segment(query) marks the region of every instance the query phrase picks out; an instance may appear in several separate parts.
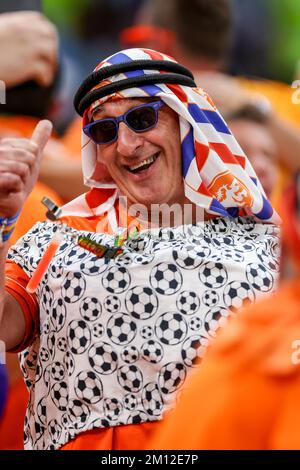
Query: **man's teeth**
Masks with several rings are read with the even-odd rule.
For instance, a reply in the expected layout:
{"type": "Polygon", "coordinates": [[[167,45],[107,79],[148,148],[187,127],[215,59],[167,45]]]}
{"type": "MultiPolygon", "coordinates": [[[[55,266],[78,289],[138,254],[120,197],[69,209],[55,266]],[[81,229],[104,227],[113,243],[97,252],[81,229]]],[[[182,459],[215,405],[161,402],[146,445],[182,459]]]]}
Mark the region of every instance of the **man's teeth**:
{"type": "Polygon", "coordinates": [[[156,160],[157,156],[153,156],[143,161],[137,165],[135,166],[131,166],[129,167],[130,171],[133,171],[146,165],[148,165],[152,163],[156,160]]]}

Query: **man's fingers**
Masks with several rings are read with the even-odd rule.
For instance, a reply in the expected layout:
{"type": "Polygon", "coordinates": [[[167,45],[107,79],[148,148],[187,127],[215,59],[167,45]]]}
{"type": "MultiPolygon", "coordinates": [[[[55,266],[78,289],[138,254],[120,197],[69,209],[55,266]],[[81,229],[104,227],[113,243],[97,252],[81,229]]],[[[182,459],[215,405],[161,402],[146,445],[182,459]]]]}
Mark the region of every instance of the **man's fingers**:
{"type": "Polygon", "coordinates": [[[47,120],[41,120],[37,125],[34,130],[31,139],[32,143],[33,142],[38,146],[39,152],[40,153],[42,152],[49,139],[51,135],[53,126],[51,122],[47,120]]]}

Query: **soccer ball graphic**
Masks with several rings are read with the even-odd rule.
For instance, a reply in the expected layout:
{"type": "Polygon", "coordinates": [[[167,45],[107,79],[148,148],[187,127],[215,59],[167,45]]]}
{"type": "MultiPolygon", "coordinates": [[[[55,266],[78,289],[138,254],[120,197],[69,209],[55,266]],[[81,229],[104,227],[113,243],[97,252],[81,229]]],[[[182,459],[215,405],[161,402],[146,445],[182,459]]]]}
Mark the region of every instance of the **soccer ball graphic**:
{"type": "Polygon", "coordinates": [[[136,362],[139,358],[139,353],[138,349],[134,346],[126,346],[123,350],[121,354],[121,358],[122,358],[124,362],[128,363],[132,363],[136,362]]]}
{"type": "Polygon", "coordinates": [[[54,300],[52,307],[50,315],[50,321],[55,331],[57,331],[57,332],[61,330],[65,323],[66,317],[66,306],[65,308],[64,302],[62,298],[61,298],[54,300]]]}
{"type": "Polygon", "coordinates": [[[221,254],[222,259],[231,260],[237,262],[243,262],[244,260],[244,256],[242,252],[233,248],[226,248],[222,250],[221,254]]]}
{"type": "Polygon", "coordinates": [[[113,343],[118,344],[124,345],[130,343],[134,338],[136,334],[137,328],[135,323],[130,316],[124,313],[118,313],[113,315],[112,315],[107,323],[107,333],[109,337],[113,343]]]}
{"type": "Polygon", "coordinates": [[[116,370],[118,362],[118,357],[116,353],[110,344],[103,342],[99,342],[92,345],[88,352],[89,362],[93,370],[94,370],[98,373],[105,375],[108,375],[112,373],[116,370]]]}
{"type": "Polygon", "coordinates": [[[150,278],[150,283],[153,288],[159,293],[165,295],[171,295],[177,292],[181,288],[182,284],[182,275],[180,271],[175,264],[167,263],[160,263],[154,267],[151,271],[150,278]]]}
{"type": "Polygon", "coordinates": [[[104,411],[106,418],[111,421],[114,421],[118,419],[122,411],[122,404],[115,398],[106,398],[103,403],[104,411]]]}
{"type": "Polygon", "coordinates": [[[216,262],[207,262],[202,265],[199,270],[199,278],[202,283],[207,287],[211,289],[216,289],[224,286],[227,281],[228,277],[227,272],[225,268],[221,263],[216,262]]]}
{"type": "Polygon", "coordinates": [[[201,317],[197,316],[195,316],[191,318],[189,322],[189,328],[194,331],[199,331],[201,329],[202,325],[202,321],[201,317]]]}
{"type": "Polygon", "coordinates": [[[137,404],[137,399],[135,395],[130,393],[129,393],[124,396],[123,401],[124,408],[128,410],[133,410],[136,408],[137,404]]]}
{"type": "Polygon", "coordinates": [[[276,273],[278,273],[280,268],[279,261],[278,261],[280,257],[280,247],[277,242],[270,242],[268,241],[265,248],[261,247],[258,248],[256,252],[259,259],[262,264],[269,269],[276,273]],[[271,256],[270,253],[270,248],[271,250],[271,256]]]}
{"type": "Polygon", "coordinates": [[[96,338],[100,338],[103,334],[104,332],[104,328],[103,324],[99,323],[97,323],[93,325],[93,334],[96,338]]]}
{"type": "Polygon", "coordinates": [[[181,363],[176,362],[172,362],[165,365],[161,370],[159,376],[159,389],[163,394],[167,394],[175,392],[182,384],[185,379],[186,375],[186,371],[185,366],[181,363]]]}
{"type": "Polygon", "coordinates": [[[119,294],[127,290],[130,284],[131,280],[130,275],[127,269],[123,266],[119,266],[113,265],[104,272],[102,279],[102,285],[108,292],[112,293],[119,294]]]}
{"type": "Polygon", "coordinates": [[[200,306],[200,299],[198,295],[194,292],[192,291],[182,291],[178,296],[176,301],[176,305],[178,309],[179,312],[186,315],[190,315],[196,313],[200,306]]]}
{"type": "Polygon", "coordinates": [[[274,284],[274,280],[273,276],[269,271],[263,264],[252,263],[247,265],[246,270],[247,279],[250,285],[259,291],[263,292],[267,292],[272,289],[274,284]]]}
{"type": "Polygon", "coordinates": [[[198,335],[194,335],[186,339],[182,347],[181,355],[185,365],[191,367],[194,365],[199,365],[200,361],[203,357],[206,349],[209,343],[208,339],[198,335]]]}
{"type": "Polygon", "coordinates": [[[47,400],[46,397],[43,397],[39,402],[37,406],[37,418],[44,426],[46,425],[47,409],[47,403],[46,405],[47,400]]]}
{"type": "Polygon", "coordinates": [[[203,249],[190,245],[191,246],[186,246],[180,250],[173,250],[173,257],[177,265],[181,268],[189,270],[198,268],[204,259],[205,253],[203,249]]]}
{"type": "Polygon", "coordinates": [[[65,352],[67,351],[67,348],[68,346],[66,338],[62,337],[60,337],[59,339],[58,337],[57,343],[57,347],[60,351],[65,352]]]}
{"type": "Polygon", "coordinates": [[[142,410],[137,409],[133,412],[131,413],[127,420],[127,423],[125,424],[139,424],[148,420],[148,415],[142,410]]]}
{"type": "Polygon", "coordinates": [[[56,419],[52,419],[48,424],[48,430],[51,437],[53,443],[55,444],[59,443],[59,440],[62,432],[62,428],[60,424],[58,423],[56,419]]]}
{"type": "Polygon", "coordinates": [[[115,313],[120,309],[121,303],[119,299],[116,295],[110,295],[106,297],[104,301],[104,307],[107,312],[111,313],[115,313]]]}
{"type": "Polygon", "coordinates": [[[86,282],[84,276],[79,272],[68,272],[65,277],[63,281],[62,290],[62,295],[65,302],[70,303],[74,303],[78,301],[83,295],[85,291],[86,287],[86,282]]]}
{"type": "Polygon", "coordinates": [[[53,402],[57,408],[61,411],[66,411],[67,409],[69,400],[68,399],[68,386],[66,382],[56,382],[51,389],[50,394],[51,397],[53,402]]]}
{"type": "Polygon", "coordinates": [[[159,317],[156,322],[155,327],[155,332],[158,339],[165,344],[169,345],[173,345],[177,344],[182,341],[185,337],[187,332],[187,324],[184,318],[180,313],[174,312],[167,312],[159,317]]]}
{"type": "Polygon", "coordinates": [[[67,335],[70,348],[72,353],[79,355],[84,353],[88,348],[90,344],[91,340],[91,332],[89,327],[84,320],[74,320],[69,323],[68,328],[67,335]]]}
{"type": "Polygon", "coordinates": [[[143,381],[143,376],[141,371],[135,365],[131,364],[129,365],[125,365],[118,369],[118,381],[122,388],[123,388],[128,392],[135,393],[142,389],[143,381]]]}
{"type": "Polygon", "coordinates": [[[140,265],[145,265],[149,264],[153,261],[154,257],[154,255],[152,254],[138,254],[134,259],[135,263],[142,264],[140,265]]]}
{"type": "Polygon", "coordinates": [[[53,380],[57,381],[61,381],[64,377],[65,375],[65,369],[63,365],[59,362],[56,361],[51,364],[50,370],[50,374],[53,380]]]}
{"type": "Polygon", "coordinates": [[[71,264],[76,263],[85,259],[91,254],[86,250],[76,245],[75,247],[71,247],[70,249],[65,252],[64,259],[64,265],[70,266],[71,264]]]}
{"type": "Polygon", "coordinates": [[[64,364],[65,366],[69,377],[72,375],[75,369],[75,361],[73,356],[71,352],[69,351],[67,351],[64,357],[64,364]]]}
{"type": "Polygon", "coordinates": [[[146,325],[142,327],[140,331],[140,334],[143,339],[149,339],[153,337],[154,333],[152,327],[148,325],[146,325]]]}
{"type": "Polygon", "coordinates": [[[96,320],[100,315],[102,311],[102,307],[100,303],[97,298],[93,297],[86,297],[81,301],[79,309],[82,318],[88,322],[92,322],[96,320]]]}
{"type": "Polygon", "coordinates": [[[43,307],[47,310],[50,308],[53,302],[54,295],[52,290],[51,289],[48,284],[45,284],[42,290],[41,295],[41,299],[43,307]]]}
{"type": "Polygon", "coordinates": [[[48,350],[44,347],[41,347],[40,352],[40,356],[39,354],[40,359],[42,362],[46,362],[50,359],[50,355],[48,350]]]}
{"type": "Polygon", "coordinates": [[[90,413],[88,406],[80,400],[78,399],[74,399],[69,402],[69,407],[70,415],[69,413],[70,420],[72,424],[76,429],[80,429],[84,427],[89,417],[90,413]]]}
{"type": "Polygon", "coordinates": [[[226,308],[222,307],[213,307],[215,308],[211,309],[206,313],[204,321],[204,326],[207,333],[213,337],[215,337],[218,329],[225,326],[226,323],[229,316],[229,312],[226,308]]]}
{"type": "Polygon", "coordinates": [[[100,379],[95,372],[89,370],[87,371],[83,371],[78,374],[75,381],[75,391],[78,398],[89,404],[93,404],[97,403],[102,399],[103,389],[102,383],[100,379]]]}
{"type": "Polygon", "coordinates": [[[161,413],[163,406],[163,400],[157,384],[155,383],[149,383],[143,388],[142,395],[142,403],[145,410],[148,415],[153,416],[159,416],[161,413]]]}
{"type": "Polygon", "coordinates": [[[127,311],[135,318],[144,320],[149,318],[153,316],[156,312],[158,307],[158,301],[156,293],[150,287],[136,286],[128,291],[125,299],[125,303],[127,311]]]}
{"type": "Polygon", "coordinates": [[[236,312],[242,307],[243,307],[250,302],[253,302],[255,299],[255,295],[253,291],[248,283],[243,281],[233,281],[226,286],[223,293],[224,302],[227,307],[234,312],[236,312]]]}
{"type": "Polygon", "coordinates": [[[202,302],[208,307],[212,307],[219,303],[219,296],[216,290],[208,290],[203,294],[202,298],[202,302]]]}
{"type": "Polygon", "coordinates": [[[84,261],[80,264],[80,271],[88,276],[95,276],[102,273],[103,272],[107,269],[107,266],[102,259],[96,256],[91,256],[91,257],[84,261]]]}
{"type": "Polygon", "coordinates": [[[160,362],[163,357],[164,353],[162,346],[159,342],[153,340],[149,340],[142,345],[141,352],[143,358],[152,363],[156,363],[160,362]]]}
{"type": "Polygon", "coordinates": [[[52,331],[50,331],[47,338],[47,344],[48,348],[51,358],[53,358],[55,354],[56,340],[56,333],[52,331]]]}

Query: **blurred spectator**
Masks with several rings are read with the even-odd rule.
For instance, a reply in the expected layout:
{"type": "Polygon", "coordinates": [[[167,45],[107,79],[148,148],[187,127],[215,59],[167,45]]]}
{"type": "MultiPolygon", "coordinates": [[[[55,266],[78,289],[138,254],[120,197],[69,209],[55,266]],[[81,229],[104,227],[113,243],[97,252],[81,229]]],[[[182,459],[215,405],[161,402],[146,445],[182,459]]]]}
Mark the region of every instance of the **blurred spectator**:
{"type": "MultiPolygon", "coordinates": [[[[7,85],[6,94],[6,104],[1,104],[0,125],[0,138],[11,137],[30,137],[40,117],[45,117],[49,111],[55,91],[55,81],[57,76],[58,48],[57,33],[55,27],[41,13],[26,12],[0,13],[0,47],[2,52],[0,60],[0,79],[5,79],[7,85]]],[[[82,192],[83,188],[81,166],[80,161],[74,161],[62,143],[53,138],[48,145],[41,171],[39,181],[28,198],[25,204],[10,242],[15,243],[36,221],[45,219],[45,209],[40,202],[43,197],[47,196],[59,205],[82,192]],[[70,185],[65,184],[67,176],[70,185]]],[[[18,365],[17,357],[8,354],[7,359],[10,383],[8,404],[5,411],[0,429],[0,449],[19,449],[23,447],[23,427],[24,413],[28,396],[18,365]]]]}
{"type": "Polygon", "coordinates": [[[53,116],[62,134],[75,115],[72,103],[74,94],[82,80],[99,61],[101,57],[110,55],[120,48],[118,37],[121,29],[132,23],[137,7],[141,5],[144,0],[63,0],[59,1],[43,0],[44,14],[57,25],[60,37],[60,55],[62,64],[60,85],[56,99],[57,107],[53,116]]]}
{"type": "Polygon", "coordinates": [[[0,16],[0,42],[1,46],[0,65],[0,77],[5,83],[8,88],[21,84],[29,80],[33,80],[41,86],[46,87],[53,83],[56,72],[57,64],[57,55],[56,53],[58,41],[56,30],[54,26],[44,17],[39,12],[22,12],[22,14],[18,13],[2,13],[0,16]]]}
{"type": "Polygon", "coordinates": [[[231,130],[238,141],[253,167],[268,197],[270,197],[276,185],[277,173],[277,147],[268,128],[266,114],[252,103],[240,108],[235,111],[224,116],[231,130]]]}

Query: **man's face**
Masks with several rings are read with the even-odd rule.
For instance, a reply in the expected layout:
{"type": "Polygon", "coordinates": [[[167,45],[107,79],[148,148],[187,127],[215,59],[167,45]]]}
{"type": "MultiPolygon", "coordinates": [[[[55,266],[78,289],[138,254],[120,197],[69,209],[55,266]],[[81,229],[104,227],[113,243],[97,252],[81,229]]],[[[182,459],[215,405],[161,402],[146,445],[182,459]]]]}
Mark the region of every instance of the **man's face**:
{"type": "Polygon", "coordinates": [[[270,134],[265,125],[248,120],[241,119],[229,122],[229,127],[248,158],[254,169],[268,197],[270,197],[272,191],[276,180],[276,157],[277,151],[276,146],[270,134]]]}
{"type": "MultiPolygon", "coordinates": [[[[128,197],[130,203],[137,203],[146,205],[168,203],[166,204],[184,203],[184,191],[181,166],[181,147],[178,118],[177,114],[167,106],[162,106],[158,112],[158,124],[152,129],[139,134],[132,130],[123,122],[119,123],[118,138],[114,143],[97,145],[97,158],[107,166],[108,171],[123,195],[128,197]],[[147,168],[134,169],[142,163],[146,164],[147,168]]],[[[138,99],[123,99],[107,102],[96,110],[93,116],[93,121],[110,117],[118,117],[130,109],[145,103],[148,100],[138,99]]]]}

